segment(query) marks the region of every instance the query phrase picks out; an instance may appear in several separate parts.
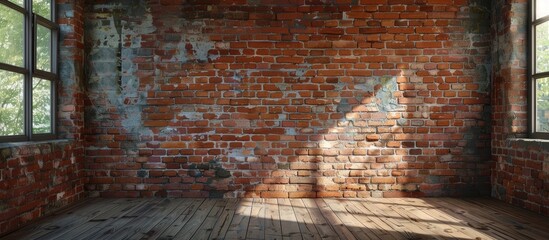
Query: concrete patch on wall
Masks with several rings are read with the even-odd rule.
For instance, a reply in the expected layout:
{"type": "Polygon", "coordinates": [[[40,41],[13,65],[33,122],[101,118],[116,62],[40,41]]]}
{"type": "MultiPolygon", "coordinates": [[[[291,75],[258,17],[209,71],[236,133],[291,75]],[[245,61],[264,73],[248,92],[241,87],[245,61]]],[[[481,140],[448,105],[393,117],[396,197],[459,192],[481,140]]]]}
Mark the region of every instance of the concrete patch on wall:
{"type": "Polygon", "coordinates": [[[143,57],[143,52],[140,43],[136,40],[142,34],[149,34],[155,30],[152,17],[142,5],[135,5],[127,6],[125,1],[114,1],[113,3],[104,5],[95,5],[93,10],[110,10],[99,13],[94,13],[92,18],[86,18],[86,31],[89,63],[88,82],[88,92],[93,93],[89,95],[92,104],[87,110],[88,116],[100,119],[109,119],[111,106],[117,108],[121,118],[120,124],[128,133],[147,135],[153,134],[150,130],[143,128],[141,113],[145,95],[139,89],[139,80],[136,76],[136,68],[133,59],[137,57],[143,57]],[[123,18],[130,18],[139,17],[140,21],[136,23],[123,18]],[[126,41],[131,41],[127,48],[126,41]]]}
{"type": "Polygon", "coordinates": [[[394,92],[398,91],[398,86],[397,82],[396,77],[390,76],[384,76],[380,77],[356,78],[353,88],[360,91],[356,100],[360,103],[364,102],[364,98],[374,96],[374,99],[368,104],[364,105],[367,109],[371,111],[390,112],[397,111],[401,111],[405,110],[401,104],[400,106],[394,92]]]}

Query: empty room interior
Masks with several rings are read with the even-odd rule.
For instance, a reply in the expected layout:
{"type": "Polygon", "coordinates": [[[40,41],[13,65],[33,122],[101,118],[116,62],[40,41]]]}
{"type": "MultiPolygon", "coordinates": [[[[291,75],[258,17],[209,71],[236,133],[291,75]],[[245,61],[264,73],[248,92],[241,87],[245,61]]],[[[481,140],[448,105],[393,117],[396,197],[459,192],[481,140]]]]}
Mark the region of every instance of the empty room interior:
{"type": "Polygon", "coordinates": [[[545,239],[549,239],[549,0],[4,0],[0,0],[0,239],[545,239]]]}

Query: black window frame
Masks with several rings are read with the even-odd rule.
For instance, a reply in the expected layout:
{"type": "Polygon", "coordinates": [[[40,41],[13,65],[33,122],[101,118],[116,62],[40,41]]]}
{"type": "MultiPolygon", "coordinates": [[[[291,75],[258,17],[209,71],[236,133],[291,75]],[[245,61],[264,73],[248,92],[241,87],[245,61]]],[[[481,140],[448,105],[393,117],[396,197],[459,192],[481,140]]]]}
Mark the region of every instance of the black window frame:
{"type": "Polygon", "coordinates": [[[0,70],[21,74],[24,76],[24,134],[22,135],[4,136],[0,136],[0,142],[13,142],[36,141],[52,140],[57,138],[57,94],[58,72],[58,54],[59,44],[58,40],[59,30],[59,26],[56,22],[56,7],[55,0],[50,0],[51,11],[50,12],[51,21],[33,12],[33,0],[24,0],[22,6],[7,0],[0,0],[0,4],[24,15],[24,62],[23,67],[15,66],[0,62],[0,70]],[[33,81],[35,77],[46,81],[50,81],[50,97],[51,101],[50,112],[51,120],[50,125],[51,133],[39,134],[33,133],[33,105],[32,101],[33,81]],[[51,31],[51,47],[50,54],[51,68],[49,72],[41,70],[37,68],[37,53],[36,38],[38,25],[46,28],[51,31]]]}
{"type": "Polygon", "coordinates": [[[537,113],[536,108],[536,80],[549,77],[549,71],[538,73],[536,73],[536,38],[536,34],[535,27],[544,23],[549,22],[549,15],[538,19],[536,19],[536,4],[538,0],[529,1],[528,14],[528,52],[528,85],[528,119],[529,134],[531,138],[544,139],[549,139],[549,132],[543,132],[537,131],[536,126],[537,113]]]}

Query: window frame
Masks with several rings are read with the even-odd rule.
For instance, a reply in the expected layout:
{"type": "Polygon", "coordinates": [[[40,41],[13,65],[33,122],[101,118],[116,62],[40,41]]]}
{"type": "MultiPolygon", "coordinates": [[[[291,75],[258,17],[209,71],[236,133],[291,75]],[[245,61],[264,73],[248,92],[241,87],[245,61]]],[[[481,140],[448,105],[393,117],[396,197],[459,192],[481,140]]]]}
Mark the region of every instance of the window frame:
{"type": "Polygon", "coordinates": [[[23,14],[24,22],[24,35],[23,68],[0,62],[0,70],[21,74],[24,76],[23,90],[24,126],[23,135],[4,136],[0,136],[0,143],[5,142],[39,141],[57,139],[57,94],[58,72],[58,54],[59,44],[58,40],[59,30],[59,26],[56,22],[56,5],[54,0],[49,0],[51,8],[50,11],[51,21],[33,12],[33,0],[23,0],[23,7],[17,4],[7,0],[0,0],[0,4],[6,7],[23,14]],[[50,97],[51,101],[50,112],[51,119],[50,124],[51,133],[37,134],[33,133],[33,80],[35,78],[50,81],[50,97]],[[51,49],[50,54],[51,68],[49,72],[37,69],[37,53],[36,38],[38,25],[45,27],[51,31],[51,49]]]}
{"type": "Polygon", "coordinates": [[[528,81],[527,85],[528,89],[528,124],[529,134],[531,138],[545,139],[549,139],[549,132],[540,132],[536,130],[536,120],[537,116],[536,105],[536,93],[537,89],[535,80],[549,77],[549,71],[538,73],[536,73],[536,34],[535,27],[547,22],[549,22],[549,15],[536,20],[536,4],[538,0],[534,0],[528,2],[528,27],[527,31],[528,37],[528,47],[527,51],[528,59],[528,81]]]}

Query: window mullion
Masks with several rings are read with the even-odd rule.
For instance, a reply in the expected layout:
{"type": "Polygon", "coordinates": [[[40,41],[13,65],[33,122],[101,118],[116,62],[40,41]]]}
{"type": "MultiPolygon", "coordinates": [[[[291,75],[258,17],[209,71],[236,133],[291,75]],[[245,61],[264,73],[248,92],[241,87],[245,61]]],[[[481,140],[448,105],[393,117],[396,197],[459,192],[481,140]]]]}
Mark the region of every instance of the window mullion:
{"type": "Polygon", "coordinates": [[[21,13],[25,13],[26,12],[26,8],[20,6],[16,4],[6,0],[0,0],[0,3],[8,7],[21,13]]]}
{"type": "Polygon", "coordinates": [[[533,74],[535,71],[535,51],[534,53],[535,45],[535,12],[536,0],[529,2],[528,7],[528,18],[527,39],[528,37],[527,46],[527,60],[528,64],[527,71],[528,75],[527,88],[527,93],[528,95],[527,100],[528,132],[530,137],[534,137],[535,131],[535,106],[534,108],[535,101],[533,98],[535,93],[533,81],[534,81],[533,74]]]}
{"type": "Polygon", "coordinates": [[[25,130],[28,140],[33,140],[32,125],[32,79],[34,74],[33,70],[35,62],[34,53],[35,39],[35,26],[34,19],[32,11],[32,0],[25,0],[25,5],[27,11],[25,17],[25,62],[27,70],[27,74],[25,76],[25,130]]]}
{"type": "Polygon", "coordinates": [[[540,73],[532,74],[532,77],[535,79],[541,78],[545,78],[549,77],[549,72],[542,72],[540,73]]]}
{"type": "Polygon", "coordinates": [[[53,137],[57,137],[57,96],[58,76],[59,72],[58,65],[59,40],[59,34],[60,30],[59,26],[57,22],[57,9],[55,6],[55,1],[52,0],[51,7],[51,21],[54,25],[54,29],[51,33],[51,49],[52,47],[51,56],[51,70],[54,74],[54,78],[52,82],[51,89],[51,133],[53,137]]]}
{"type": "Polygon", "coordinates": [[[23,67],[23,68],[7,64],[3,63],[0,62],[0,70],[4,70],[8,71],[22,74],[26,74],[27,73],[27,69],[23,67]]]}
{"type": "Polygon", "coordinates": [[[548,21],[549,21],[549,16],[544,16],[546,17],[543,17],[539,19],[533,20],[532,25],[537,26],[535,25],[539,25],[548,21]]]}
{"type": "Polygon", "coordinates": [[[58,29],[58,25],[56,23],[49,20],[39,15],[35,14],[34,13],[36,20],[37,24],[41,24],[43,26],[53,30],[57,30],[58,29]]]}
{"type": "Polygon", "coordinates": [[[49,72],[41,70],[34,70],[33,75],[33,77],[37,78],[46,79],[51,81],[55,81],[57,79],[57,75],[51,72],[49,72]]]}

